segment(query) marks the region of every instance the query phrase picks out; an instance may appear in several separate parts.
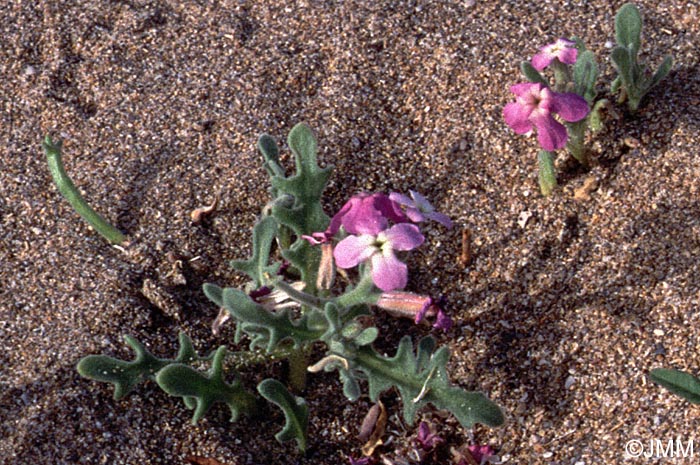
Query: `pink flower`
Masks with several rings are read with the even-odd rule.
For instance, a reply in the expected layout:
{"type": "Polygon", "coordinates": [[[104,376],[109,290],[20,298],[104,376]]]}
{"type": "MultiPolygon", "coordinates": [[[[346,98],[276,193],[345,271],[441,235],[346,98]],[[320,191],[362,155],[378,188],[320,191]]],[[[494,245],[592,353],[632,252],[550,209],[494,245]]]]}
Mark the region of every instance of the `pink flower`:
{"type": "Polygon", "coordinates": [[[568,137],[567,129],[552,117],[554,113],[558,114],[562,119],[568,122],[575,122],[585,118],[589,111],[588,105],[584,99],[575,93],[562,93],[554,92],[540,83],[521,83],[511,86],[510,90],[516,95],[516,101],[506,105],[503,110],[503,115],[506,122],[517,134],[525,134],[533,130],[533,126],[537,129],[539,142],[544,150],[551,151],[563,148],[566,144],[568,137]]]}
{"type": "Polygon", "coordinates": [[[352,197],[349,201],[345,203],[338,213],[334,215],[326,231],[314,233],[310,236],[304,236],[310,243],[317,244],[329,241],[339,230],[341,226],[350,234],[368,234],[375,235],[384,230],[388,227],[388,220],[398,223],[407,222],[408,219],[399,206],[383,193],[377,193],[371,194],[361,193],[352,197]]]}
{"type": "Polygon", "coordinates": [[[394,250],[411,250],[424,243],[424,238],[419,229],[414,224],[400,223],[375,235],[371,234],[352,235],[347,237],[338,243],[334,250],[334,258],[338,267],[344,269],[351,268],[368,261],[370,262],[373,282],[377,287],[386,292],[405,287],[408,273],[407,266],[395,256],[394,250]]]}
{"type": "Polygon", "coordinates": [[[558,39],[555,43],[547,45],[541,48],[541,52],[533,56],[531,63],[536,70],[540,71],[551,64],[556,59],[565,64],[574,64],[577,59],[577,54],[578,50],[575,47],[575,42],[565,39],[558,39]]]}
{"type": "Polygon", "coordinates": [[[388,198],[405,208],[405,214],[412,222],[417,223],[430,219],[439,222],[448,228],[452,228],[452,222],[448,216],[444,214],[435,211],[435,209],[424,196],[417,192],[409,190],[411,198],[399,193],[391,193],[388,198]]]}
{"type": "Polygon", "coordinates": [[[399,317],[412,318],[416,324],[421,323],[426,317],[437,317],[433,327],[448,332],[453,323],[451,319],[443,310],[439,304],[434,301],[431,297],[419,295],[403,291],[383,292],[376,303],[376,306],[394,316],[399,317]]]}

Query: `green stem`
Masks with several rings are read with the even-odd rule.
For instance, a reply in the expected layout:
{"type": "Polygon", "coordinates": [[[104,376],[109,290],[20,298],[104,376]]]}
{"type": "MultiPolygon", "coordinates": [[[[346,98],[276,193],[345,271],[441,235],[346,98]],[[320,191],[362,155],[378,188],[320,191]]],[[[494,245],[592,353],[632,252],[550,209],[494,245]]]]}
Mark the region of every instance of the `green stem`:
{"type": "Polygon", "coordinates": [[[47,160],[50,172],[59,191],[66,199],[78,214],[94,228],[95,230],[112,244],[122,245],[126,240],[126,236],[120,231],[110,224],[89,206],[65,171],[62,163],[61,154],[61,141],[54,143],[48,134],[42,144],[47,160]]]}
{"type": "Polygon", "coordinates": [[[585,130],[587,125],[587,121],[585,118],[584,120],[574,123],[567,124],[569,137],[567,144],[567,148],[574,158],[586,168],[590,166],[586,148],[584,144],[585,138],[585,130]]]}
{"type": "Polygon", "coordinates": [[[306,386],[307,370],[309,363],[307,350],[303,347],[295,350],[291,350],[288,356],[289,372],[289,379],[292,389],[298,393],[303,392],[306,386]]]}
{"type": "Polygon", "coordinates": [[[538,153],[538,158],[539,170],[538,174],[541,193],[545,196],[550,195],[553,190],[557,185],[556,176],[554,172],[553,152],[541,150],[538,153]]]}

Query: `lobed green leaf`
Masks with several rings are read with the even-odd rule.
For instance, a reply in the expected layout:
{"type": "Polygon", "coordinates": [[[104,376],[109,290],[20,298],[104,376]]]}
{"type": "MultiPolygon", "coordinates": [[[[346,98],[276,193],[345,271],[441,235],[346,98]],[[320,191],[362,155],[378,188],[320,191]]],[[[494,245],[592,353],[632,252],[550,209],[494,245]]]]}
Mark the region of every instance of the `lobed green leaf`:
{"type": "Polygon", "coordinates": [[[279,272],[280,263],[275,263],[269,266],[269,261],[271,249],[278,230],[278,224],[274,217],[266,216],[256,223],[253,229],[253,254],[251,258],[247,260],[235,260],[231,261],[231,266],[238,271],[245,273],[252,279],[255,287],[260,287],[269,284],[270,280],[279,272]]]}
{"type": "Polygon", "coordinates": [[[357,369],[366,375],[369,383],[369,394],[372,401],[376,401],[381,393],[395,386],[403,399],[404,419],[411,425],[418,410],[429,403],[438,408],[450,411],[464,427],[472,427],[476,422],[492,426],[503,424],[504,418],[500,408],[481,393],[466,391],[451,384],[447,376],[446,367],[450,352],[445,346],[434,352],[435,342],[429,337],[419,342],[416,355],[409,336],[405,336],[400,342],[396,355],[390,358],[379,355],[372,347],[364,346],[357,351],[357,356],[353,361],[357,369]]]}
{"type": "Polygon", "coordinates": [[[295,349],[320,339],[327,329],[326,321],[321,311],[315,310],[309,310],[302,316],[295,320],[289,309],[282,309],[277,313],[269,311],[261,305],[255,302],[246,293],[234,288],[224,288],[222,292],[222,305],[238,323],[238,328],[251,338],[250,349],[252,350],[258,347],[265,349],[267,353],[271,353],[283,341],[291,341],[295,349]]]}
{"type": "Polygon", "coordinates": [[[134,389],[139,383],[148,379],[154,380],[157,372],[171,364],[180,363],[188,363],[195,361],[210,360],[212,356],[202,357],[197,355],[192,345],[191,339],[184,333],[179,333],[180,348],[177,357],[173,359],[158,358],[151,354],[139,341],[128,335],[123,336],[125,341],[137,354],[132,361],[126,361],[102,355],[89,355],[80,360],[77,366],[77,370],[81,376],[94,380],[112,383],[115,387],[114,396],[115,401],[121,399],[134,389]]]}
{"type": "Polygon", "coordinates": [[[202,373],[184,364],[170,364],[158,372],[156,376],[156,382],[167,393],[173,396],[183,397],[187,406],[191,408],[194,403],[195,409],[192,420],[193,425],[203,417],[210,408],[217,402],[225,403],[229,407],[231,414],[231,421],[237,420],[241,413],[251,414],[254,410],[256,400],[254,396],[244,390],[240,381],[240,376],[236,372],[233,382],[229,384],[224,379],[223,361],[226,355],[226,349],[223,345],[215,353],[211,368],[208,374],[202,373]]]}
{"type": "Polygon", "coordinates": [[[303,452],[306,452],[307,440],[307,432],[309,416],[308,410],[308,406],[303,398],[293,396],[281,382],[273,379],[266,379],[259,384],[257,388],[259,393],[267,400],[277,405],[283,412],[285,416],[285,425],[283,429],[275,435],[276,439],[280,442],[285,442],[291,440],[296,440],[298,448],[303,452]]]}

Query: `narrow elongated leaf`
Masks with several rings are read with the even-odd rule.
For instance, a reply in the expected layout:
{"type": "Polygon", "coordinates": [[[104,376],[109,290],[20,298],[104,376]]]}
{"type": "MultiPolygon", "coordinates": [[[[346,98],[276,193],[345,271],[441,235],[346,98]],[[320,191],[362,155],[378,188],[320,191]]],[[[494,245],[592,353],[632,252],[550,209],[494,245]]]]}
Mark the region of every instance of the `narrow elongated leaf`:
{"type": "Polygon", "coordinates": [[[557,185],[557,183],[552,153],[547,151],[542,150],[538,152],[538,163],[539,169],[538,173],[539,183],[542,195],[546,196],[550,195],[553,190],[557,185]]]}
{"type": "Polygon", "coordinates": [[[616,42],[621,46],[632,50],[632,54],[635,58],[641,46],[641,41],[642,19],[638,9],[633,3],[626,3],[618,11],[615,17],[615,30],[616,42]]]}
{"type": "Polygon", "coordinates": [[[700,404],[700,379],[688,373],[673,369],[666,369],[660,368],[651,370],[650,375],[650,379],[654,382],[664,387],[673,393],[678,395],[695,404],[700,404]]]}
{"type": "Polygon", "coordinates": [[[647,85],[647,89],[650,89],[659,83],[663,78],[667,76],[672,68],[673,64],[673,58],[670,56],[665,56],[664,60],[652,77],[647,85]]]}
{"type": "Polygon", "coordinates": [[[595,59],[595,55],[590,51],[586,50],[579,53],[573,69],[574,88],[574,92],[586,99],[587,103],[591,105],[596,95],[595,85],[598,75],[598,68],[595,59]]]}
{"type": "Polygon", "coordinates": [[[276,380],[272,379],[266,379],[259,384],[257,389],[262,396],[269,401],[277,405],[283,412],[285,416],[285,425],[283,429],[275,435],[276,439],[280,442],[285,442],[291,440],[296,440],[298,448],[304,453],[307,446],[307,432],[309,415],[308,410],[308,406],[304,399],[292,395],[283,384],[276,380]]]}
{"type": "Polygon", "coordinates": [[[550,86],[548,82],[532,65],[529,61],[523,61],[520,66],[521,72],[530,82],[535,83],[540,83],[546,86],[550,86]]]}

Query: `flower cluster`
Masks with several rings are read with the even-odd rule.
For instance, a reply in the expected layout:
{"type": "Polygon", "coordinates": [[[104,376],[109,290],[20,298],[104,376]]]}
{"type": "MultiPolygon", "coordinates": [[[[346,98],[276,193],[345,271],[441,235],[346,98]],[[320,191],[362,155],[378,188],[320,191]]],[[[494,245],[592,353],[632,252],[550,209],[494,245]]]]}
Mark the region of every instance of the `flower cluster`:
{"type": "Polygon", "coordinates": [[[334,215],[327,229],[305,237],[310,243],[328,245],[337,235],[341,238],[332,250],[335,265],[341,269],[349,269],[359,266],[368,271],[375,286],[383,292],[376,305],[395,315],[413,318],[419,324],[425,317],[436,317],[435,327],[448,331],[453,323],[439,305],[430,298],[405,292],[396,292],[406,286],[408,277],[407,265],[398,258],[397,252],[413,250],[426,241],[417,224],[429,220],[436,221],[450,229],[453,222],[445,215],[439,212],[418,192],[410,191],[410,197],[397,193],[386,194],[380,193],[361,193],[354,196],[334,215]]]}
{"type": "MultiPolygon", "coordinates": [[[[518,83],[509,88],[516,97],[516,101],[506,105],[503,110],[503,115],[506,122],[517,134],[525,134],[531,132],[533,127],[537,129],[539,142],[544,150],[553,151],[565,147],[568,139],[567,129],[552,116],[557,113],[564,121],[572,123],[579,121],[586,117],[589,112],[589,106],[584,98],[574,92],[554,92],[543,82],[518,83]]],[[[574,42],[564,39],[558,41],[542,48],[540,52],[533,57],[531,63],[535,70],[540,71],[549,66],[559,66],[576,63],[578,53],[574,42]]]]}

